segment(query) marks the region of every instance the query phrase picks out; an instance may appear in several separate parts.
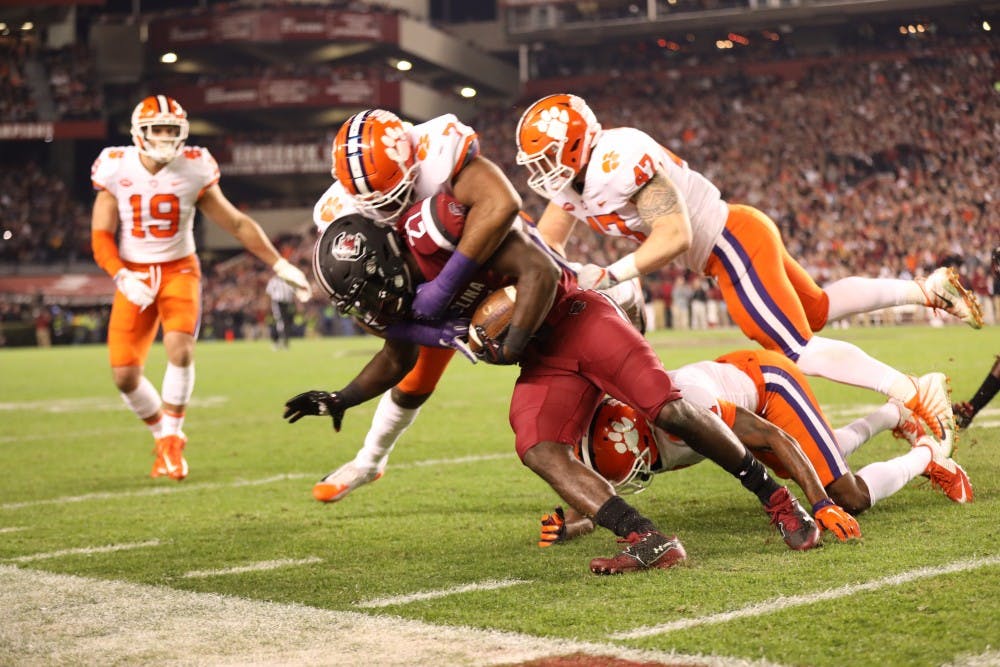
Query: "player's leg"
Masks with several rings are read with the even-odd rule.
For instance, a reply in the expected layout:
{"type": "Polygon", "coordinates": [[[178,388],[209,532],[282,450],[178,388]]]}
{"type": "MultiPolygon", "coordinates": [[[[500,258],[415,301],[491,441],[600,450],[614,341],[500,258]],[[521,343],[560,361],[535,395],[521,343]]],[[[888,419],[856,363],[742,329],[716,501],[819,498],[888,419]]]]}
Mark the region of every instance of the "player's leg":
{"type": "Polygon", "coordinates": [[[927,277],[910,280],[879,278],[849,277],[837,281],[823,288],[829,297],[830,307],[829,319],[833,320],[859,313],[863,313],[900,305],[918,305],[945,311],[977,329],[983,326],[982,308],[976,296],[962,285],[956,271],[947,267],[940,267],[927,277]]]}
{"type": "Polygon", "coordinates": [[[191,257],[161,265],[160,291],[157,298],[163,322],[163,339],[167,360],[161,391],[163,399],[164,425],[162,437],[157,442],[158,462],[162,467],[159,471],[154,468],[154,476],[159,472],[179,481],[188,475],[188,464],[182,453],[188,441],[183,431],[187,408],[195,385],[194,353],[200,318],[200,274],[196,258],[191,257]]]}
{"type": "Polygon", "coordinates": [[[750,207],[732,205],[727,225],[706,270],[717,279],[733,318],[744,332],[767,349],[779,351],[794,362],[807,374],[877,391],[904,403],[924,420],[938,437],[944,437],[944,427],[951,424],[951,409],[944,375],[936,374],[916,378],[904,374],[872,357],[853,344],[813,335],[812,329],[826,323],[826,299],[796,263],[788,256],[775,226],[766,215],[750,207]],[[788,274],[789,267],[796,282],[788,274]]]}
{"type": "Polygon", "coordinates": [[[993,399],[1000,390],[1000,356],[997,356],[991,370],[973,396],[969,401],[955,403],[956,422],[959,428],[967,428],[979,411],[993,399]]]}
{"type": "Polygon", "coordinates": [[[687,556],[677,536],[668,536],[659,531],[654,523],[616,494],[611,484],[573,455],[573,446],[582,436],[602,394],[598,388],[574,371],[527,362],[515,387],[510,406],[510,423],[515,433],[517,454],[525,465],[548,483],[569,506],[626,541],[629,545],[614,557],[593,559],[589,566],[594,574],[616,574],[652,568],[665,569],[682,562],[687,556]]]}
{"type": "Polygon", "coordinates": [[[273,321],[270,330],[270,335],[272,343],[272,348],[276,350],[280,348],[285,334],[285,324],[282,309],[282,304],[271,298],[271,315],[273,321]]]}
{"type": "Polygon", "coordinates": [[[163,422],[162,402],[159,393],[143,373],[145,360],[152,345],[159,322],[156,303],[141,312],[139,307],[127,300],[121,292],[115,292],[108,329],[108,348],[113,381],[125,403],[133,413],[147,425],[154,439],[161,437],[163,422]]]}
{"type": "Polygon", "coordinates": [[[370,429],[366,435],[363,446],[352,460],[325,476],[313,488],[313,497],[323,502],[335,502],[341,500],[357,487],[379,479],[383,474],[390,454],[397,441],[416,418],[422,405],[429,399],[455,352],[453,349],[421,347],[416,365],[398,385],[382,396],[376,408],[370,429]]]}

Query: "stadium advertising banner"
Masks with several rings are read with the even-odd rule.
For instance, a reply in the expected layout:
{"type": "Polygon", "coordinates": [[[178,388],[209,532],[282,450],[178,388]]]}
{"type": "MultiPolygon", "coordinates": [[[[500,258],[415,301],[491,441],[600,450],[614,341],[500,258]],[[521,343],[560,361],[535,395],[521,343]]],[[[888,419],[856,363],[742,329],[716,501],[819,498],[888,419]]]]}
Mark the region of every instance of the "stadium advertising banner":
{"type": "Polygon", "coordinates": [[[180,86],[170,89],[167,94],[177,99],[184,100],[184,106],[190,112],[297,107],[323,107],[336,106],[359,107],[398,107],[400,102],[400,87],[398,82],[388,82],[376,80],[336,80],[320,77],[298,77],[263,79],[251,78],[230,80],[214,84],[180,86]]]}
{"type": "Polygon", "coordinates": [[[327,173],[330,168],[329,144],[325,141],[317,142],[311,143],[249,144],[238,144],[212,152],[219,161],[221,171],[228,175],[306,174],[318,174],[327,173]]]}
{"type": "Polygon", "coordinates": [[[109,276],[103,273],[67,274],[23,276],[0,276],[0,294],[11,301],[27,303],[43,295],[46,303],[110,303],[115,292],[115,285],[109,276]]]}
{"type": "Polygon", "coordinates": [[[61,121],[57,122],[0,123],[0,141],[9,140],[42,140],[49,141],[61,139],[82,139],[105,138],[107,134],[107,128],[104,121],[61,121]]]}
{"type": "Polygon", "coordinates": [[[280,9],[230,12],[224,14],[154,20],[149,27],[150,42],[154,49],[167,49],[185,46],[206,46],[229,42],[343,41],[356,41],[390,43],[398,42],[399,28],[397,15],[377,13],[333,12],[310,8],[280,9]]]}

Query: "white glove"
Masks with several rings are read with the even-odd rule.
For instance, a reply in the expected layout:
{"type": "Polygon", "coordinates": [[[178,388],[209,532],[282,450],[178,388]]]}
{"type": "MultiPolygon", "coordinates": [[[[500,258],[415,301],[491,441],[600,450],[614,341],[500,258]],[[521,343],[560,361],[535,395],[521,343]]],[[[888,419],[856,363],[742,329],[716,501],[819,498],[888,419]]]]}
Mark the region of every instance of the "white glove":
{"type": "Polygon", "coordinates": [[[298,300],[304,303],[310,300],[312,293],[309,283],[304,273],[285,259],[281,257],[272,267],[277,276],[293,287],[298,300]]]}
{"type": "Polygon", "coordinates": [[[123,267],[114,275],[114,280],[118,289],[129,301],[143,309],[152,304],[155,299],[156,291],[144,281],[149,278],[149,274],[145,272],[135,272],[123,267]]]}
{"type": "Polygon", "coordinates": [[[609,288],[617,282],[606,268],[593,264],[583,264],[577,272],[577,279],[579,287],[583,289],[601,290],[609,288]]]}

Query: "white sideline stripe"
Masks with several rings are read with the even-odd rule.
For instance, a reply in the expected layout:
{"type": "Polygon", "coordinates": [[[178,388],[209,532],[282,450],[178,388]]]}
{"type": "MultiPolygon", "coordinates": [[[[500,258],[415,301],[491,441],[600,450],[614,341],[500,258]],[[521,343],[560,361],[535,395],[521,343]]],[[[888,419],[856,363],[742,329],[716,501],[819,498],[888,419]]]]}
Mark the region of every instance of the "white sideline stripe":
{"type": "Polygon", "coordinates": [[[994,667],[1000,664],[1000,651],[996,650],[990,650],[980,654],[972,655],[962,655],[943,665],[942,667],[994,667]]]}
{"type": "MultiPolygon", "coordinates": [[[[166,495],[181,492],[225,488],[235,488],[262,485],[278,482],[316,477],[316,473],[289,473],[255,480],[241,480],[230,482],[184,483],[183,485],[159,486],[131,491],[111,492],[98,492],[76,496],[69,496],[38,500],[6,503],[0,504],[0,510],[12,510],[44,505],[85,502],[95,500],[111,500],[121,498],[166,495]]],[[[398,470],[429,466],[454,465],[475,462],[497,460],[511,458],[512,453],[460,457],[452,459],[443,459],[427,460],[395,465],[391,465],[389,469],[398,470]]]]}
{"type": "Polygon", "coordinates": [[[816,593],[776,598],[771,600],[730,611],[697,618],[683,619],[671,622],[608,635],[610,639],[633,639],[658,635],[699,626],[723,623],[738,619],[759,616],[794,607],[846,597],[862,592],[872,591],[887,587],[896,586],[921,579],[997,565],[1000,565],[1000,555],[982,558],[959,561],[941,566],[920,568],[859,584],[854,584],[816,593]]]}
{"type": "Polygon", "coordinates": [[[224,575],[273,570],[286,567],[318,563],[324,560],[319,557],[310,557],[302,559],[282,559],[267,561],[263,561],[242,566],[238,566],[222,569],[190,571],[180,576],[183,578],[201,578],[224,575]]]}
{"type": "Polygon", "coordinates": [[[98,492],[76,496],[67,496],[47,499],[0,504],[0,510],[9,510],[42,505],[74,503],[98,500],[165,495],[182,492],[222,488],[235,488],[261,485],[281,481],[305,478],[311,476],[304,474],[284,474],[256,480],[240,480],[224,483],[197,483],[169,486],[159,486],[132,491],[110,492],[98,492]]]}
{"type": "Polygon", "coordinates": [[[94,664],[231,666],[236,665],[322,665],[330,667],[439,665],[466,666],[506,665],[577,653],[652,664],[721,667],[778,667],[768,661],[631,649],[608,643],[575,641],[469,627],[437,625],[403,618],[351,611],[338,611],[116,581],[106,581],[0,565],[0,608],[4,609],[0,632],[4,664],[94,664]]]}
{"type": "Polygon", "coordinates": [[[445,589],[419,592],[405,595],[376,598],[355,603],[356,608],[378,608],[390,606],[407,604],[413,602],[435,599],[468,592],[495,590],[532,582],[524,580],[509,579],[505,580],[488,580],[476,583],[457,586],[445,589]]]}
{"type": "Polygon", "coordinates": [[[51,552],[39,553],[4,559],[4,562],[22,563],[55,558],[71,555],[86,555],[102,553],[108,553],[143,548],[154,547],[160,545],[160,540],[149,540],[149,541],[134,543],[127,543],[97,547],[74,548],[51,552]]]}
{"type": "Polygon", "coordinates": [[[0,528],[0,534],[6,533],[10,533],[20,531],[27,530],[27,527],[19,527],[16,526],[12,527],[4,527],[0,528]]]}

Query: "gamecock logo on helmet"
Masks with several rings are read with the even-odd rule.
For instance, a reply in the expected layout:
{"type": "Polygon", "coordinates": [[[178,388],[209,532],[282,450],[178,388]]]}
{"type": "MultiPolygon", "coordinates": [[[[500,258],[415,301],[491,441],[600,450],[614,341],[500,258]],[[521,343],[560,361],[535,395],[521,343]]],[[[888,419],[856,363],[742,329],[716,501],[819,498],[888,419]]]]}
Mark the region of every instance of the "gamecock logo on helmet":
{"type": "Polygon", "coordinates": [[[331,255],[336,259],[343,261],[355,261],[365,252],[365,237],[359,233],[342,232],[336,236],[331,247],[331,255]]]}

